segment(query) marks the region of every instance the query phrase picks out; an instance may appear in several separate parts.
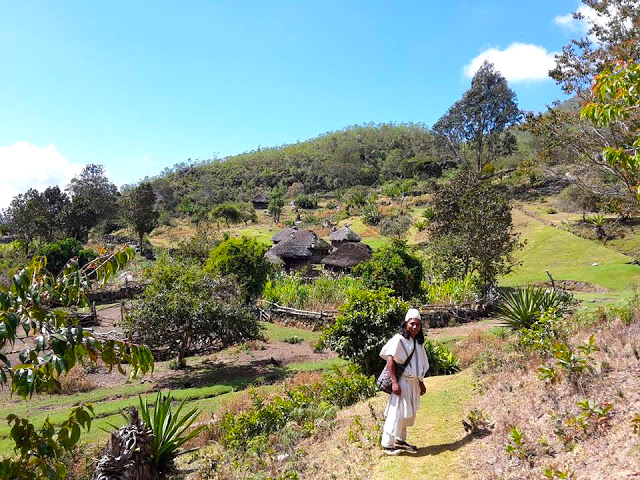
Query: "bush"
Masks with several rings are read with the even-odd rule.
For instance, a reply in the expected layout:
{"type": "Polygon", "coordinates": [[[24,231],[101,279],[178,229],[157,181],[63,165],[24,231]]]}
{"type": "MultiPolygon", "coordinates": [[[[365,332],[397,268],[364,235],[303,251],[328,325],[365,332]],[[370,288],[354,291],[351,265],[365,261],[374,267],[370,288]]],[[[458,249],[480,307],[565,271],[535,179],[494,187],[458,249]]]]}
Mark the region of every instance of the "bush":
{"type": "Polygon", "coordinates": [[[186,263],[196,263],[204,266],[212,251],[220,242],[216,237],[202,230],[198,230],[194,235],[187,239],[179,242],[176,248],[171,251],[171,256],[180,261],[186,263]]]}
{"type": "Polygon", "coordinates": [[[393,237],[398,239],[403,237],[407,232],[413,223],[411,217],[407,215],[398,215],[393,217],[387,217],[381,220],[379,225],[381,234],[386,236],[393,237]]]}
{"type": "Polygon", "coordinates": [[[383,360],[379,357],[379,352],[388,339],[396,332],[403,321],[408,305],[401,300],[392,296],[392,290],[388,289],[378,290],[357,290],[351,293],[345,304],[339,308],[339,314],[334,323],[328,326],[323,332],[319,343],[322,347],[334,350],[341,358],[351,361],[364,369],[365,373],[372,374],[382,367],[383,360]]]}
{"type": "Polygon", "coordinates": [[[187,266],[165,258],[160,260],[157,267],[148,274],[150,282],[139,302],[129,312],[125,321],[125,331],[165,356],[177,354],[177,364],[182,364],[187,353],[194,349],[201,350],[218,348],[255,339],[260,338],[260,327],[255,314],[242,300],[240,290],[229,277],[216,277],[203,273],[196,265],[187,266]]]}
{"type": "Polygon", "coordinates": [[[556,307],[551,307],[538,315],[538,320],[532,324],[529,328],[523,328],[518,332],[519,344],[524,350],[536,352],[542,356],[546,356],[552,353],[554,345],[559,341],[566,341],[568,334],[567,329],[561,321],[563,317],[557,313],[556,307]]]}
{"type": "Polygon", "coordinates": [[[473,301],[477,297],[472,275],[468,275],[462,279],[452,278],[445,280],[440,280],[430,284],[424,284],[423,288],[425,295],[426,302],[430,304],[459,304],[473,301]]]}
{"type": "Polygon", "coordinates": [[[502,319],[502,325],[514,331],[518,331],[522,329],[528,329],[539,320],[542,314],[551,308],[555,308],[555,313],[560,316],[568,312],[571,307],[575,302],[572,296],[566,292],[556,289],[547,290],[540,287],[527,286],[510,291],[502,292],[500,302],[497,309],[502,319]]]}
{"type": "Polygon", "coordinates": [[[329,403],[343,408],[376,395],[378,390],[374,377],[362,374],[360,369],[355,364],[351,364],[343,369],[335,366],[332,372],[325,375],[325,384],[322,393],[322,398],[329,403]]]}
{"type": "Polygon", "coordinates": [[[396,295],[408,300],[421,292],[421,284],[423,276],[423,265],[419,258],[413,253],[413,249],[404,243],[396,241],[375,251],[371,259],[354,267],[353,274],[362,279],[366,287],[371,289],[388,288],[394,291],[396,295]]]}
{"type": "Polygon", "coordinates": [[[418,221],[414,224],[417,230],[420,232],[424,231],[429,226],[429,222],[425,220],[421,221],[418,221]]]}
{"type": "Polygon", "coordinates": [[[460,371],[461,368],[459,359],[445,346],[435,341],[426,339],[424,345],[429,363],[428,376],[451,375],[460,371]]]}
{"type": "Polygon", "coordinates": [[[281,431],[283,437],[288,426],[297,425],[297,439],[308,436],[318,430],[321,424],[335,417],[340,407],[345,407],[375,395],[377,391],[374,379],[364,375],[351,365],[343,370],[337,368],[324,376],[324,384],[302,385],[286,391],[284,395],[275,397],[267,401],[255,391],[251,391],[252,406],[245,412],[228,412],[224,414],[219,424],[220,443],[227,448],[235,450],[262,449],[269,435],[281,431]]]}
{"type": "Polygon", "coordinates": [[[305,281],[299,272],[288,275],[280,273],[266,283],[263,294],[265,300],[285,306],[302,309],[314,309],[318,310],[330,308],[335,308],[343,303],[351,291],[363,287],[362,281],[346,274],[337,277],[321,276],[310,282],[305,281]]]}
{"type": "Polygon", "coordinates": [[[363,221],[366,225],[375,226],[379,224],[383,219],[383,215],[378,206],[375,202],[369,202],[361,209],[361,213],[363,221]]]}
{"type": "Polygon", "coordinates": [[[256,298],[260,296],[272,267],[264,256],[268,248],[253,238],[243,236],[239,238],[229,238],[220,243],[211,253],[204,271],[215,275],[232,276],[243,289],[246,299],[256,298]]]}
{"type": "Polygon", "coordinates": [[[296,208],[305,209],[313,209],[317,208],[317,199],[310,195],[305,194],[301,194],[296,196],[294,200],[294,204],[296,208]]]}
{"type": "Polygon", "coordinates": [[[180,454],[180,448],[203,430],[205,426],[200,426],[188,431],[199,416],[199,410],[195,408],[184,414],[180,415],[186,399],[182,401],[176,410],[172,412],[172,399],[170,391],[165,397],[159,391],[152,408],[139,396],[140,417],[153,432],[151,444],[153,464],[159,474],[172,470],[175,458],[180,454]]]}
{"type": "Polygon", "coordinates": [[[48,270],[55,274],[59,273],[71,258],[77,257],[80,265],[85,265],[94,259],[99,255],[93,249],[85,249],[82,243],[73,238],[69,238],[46,244],[40,250],[40,255],[47,257],[47,266],[48,270]]]}

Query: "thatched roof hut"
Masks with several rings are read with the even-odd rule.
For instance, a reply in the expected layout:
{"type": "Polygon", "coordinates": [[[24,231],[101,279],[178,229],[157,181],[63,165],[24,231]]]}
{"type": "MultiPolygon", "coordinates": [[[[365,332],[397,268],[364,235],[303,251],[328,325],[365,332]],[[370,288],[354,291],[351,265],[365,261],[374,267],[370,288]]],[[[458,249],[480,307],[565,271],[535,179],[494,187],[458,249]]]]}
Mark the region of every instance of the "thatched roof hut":
{"type": "Polygon", "coordinates": [[[264,193],[258,193],[253,197],[251,201],[255,209],[267,209],[268,207],[269,201],[270,199],[268,194],[264,193]]]}
{"type": "Polygon", "coordinates": [[[334,247],[338,247],[343,244],[349,242],[361,242],[361,238],[353,231],[348,227],[350,226],[346,225],[345,226],[337,230],[331,232],[329,236],[329,240],[334,247]]]}
{"type": "Polygon", "coordinates": [[[290,237],[273,246],[265,255],[266,258],[274,263],[277,263],[284,266],[285,270],[295,269],[309,267],[313,258],[312,252],[303,245],[294,237],[290,235],[290,237]],[[275,261],[274,257],[278,257],[280,262],[275,261]]]}
{"type": "Polygon", "coordinates": [[[325,265],[328,269],[338,271],[343,271],[351,269],[354,266],[368,260],[372,257],[372,250],[370,246],[360,243],[346,242],[329,255],[323,259],[321,263],[325,265]]]}
{"type": "Polygon", "coordinates": [[[273,235],[271,239],[274,244],[276,244],[291,237],[293,233],[297,232],[298,230],[296,226],[291,226],[293,227],[287,227],[273,235]]]}
{"type": "Polygon", "coordinates": [[[273,246],[269,251],[283,259],[304,258],[310,257],[311,254],[307,247],[297,240],[294,236],[290,236],[290,237],[273,246]]]}
{"type": "Polygon", "coordinates": [[[298,230],[293,233],[292,236],[307,248],[311,250],[326,251],[328,252],[332,247],[324,240],[318,236],[315,232],[308,230],[298,230]]]}
{"type": "Polygon", "coordinates": [[[285,266],[285,262],[277,255],[270,249],[270,250],[266,252],[265,257],[270,263],[281,266],[285,266]]]}

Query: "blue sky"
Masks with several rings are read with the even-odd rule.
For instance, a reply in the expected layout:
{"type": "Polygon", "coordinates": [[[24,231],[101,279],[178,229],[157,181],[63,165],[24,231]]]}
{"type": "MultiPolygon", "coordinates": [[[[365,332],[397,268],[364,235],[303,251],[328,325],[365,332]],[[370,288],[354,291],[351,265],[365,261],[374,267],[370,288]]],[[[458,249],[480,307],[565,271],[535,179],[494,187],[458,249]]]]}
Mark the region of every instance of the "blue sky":
{"type": "Polygon", "coordinates": [[[0,160],[6,173],[0,181],[0,208],[14,195],[31,186],[41,188],[52,183],[64,184],[85,163],[104,164],[115,184],[133,182],[187,159],[202,159],[303,140],[331,130],[362,122],[422,122],[432,125],[468,87],[473,70],[485,56],[494,59],[517,94],[521,108],[538,111],[562,93],[546,75],[554,53],[584,28],[566,15],[580,6],[577,0],[540,0],[535,2],[491,1],[246,1],[130,2],[0,1],[0,160]]]}

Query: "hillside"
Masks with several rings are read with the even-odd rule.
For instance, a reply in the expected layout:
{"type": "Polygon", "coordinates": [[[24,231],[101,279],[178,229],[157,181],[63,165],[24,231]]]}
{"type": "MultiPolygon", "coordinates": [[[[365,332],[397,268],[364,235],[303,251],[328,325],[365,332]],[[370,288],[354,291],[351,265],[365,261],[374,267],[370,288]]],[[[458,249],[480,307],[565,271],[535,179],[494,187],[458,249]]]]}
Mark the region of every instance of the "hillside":
{"type": "Polygon", "coordinates": [[[161,206],[172,212],[182,203],[183,209],[190,204],[209,206],[228,200],[249,201],[257,192],[267,192],[273,187],[282,183],[286,187],[296,182],[301,182],[308,193],[321,192],[359,185],[370,185],[399,177],[427,178],[440,175],[445,165],[437,160],[433,150],[433,139],[428,129],[421,124],[383,124],[351,126],[339,131],[328,133],[299,143],[261,149],[230,157],[193,164],[179,164],[153,179],[154,188],[158,194],[161,206]]]}

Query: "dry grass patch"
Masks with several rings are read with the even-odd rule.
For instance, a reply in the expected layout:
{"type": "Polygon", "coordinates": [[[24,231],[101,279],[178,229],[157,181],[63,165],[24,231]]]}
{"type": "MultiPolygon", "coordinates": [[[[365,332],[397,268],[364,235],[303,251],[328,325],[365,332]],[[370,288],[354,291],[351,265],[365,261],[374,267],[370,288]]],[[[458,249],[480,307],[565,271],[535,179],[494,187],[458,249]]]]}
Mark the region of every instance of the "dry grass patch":
{"type": "Polygon", "coordinates": [[[517,363],[500,373],[484,377],[485,395],[478,398],[478,406],[486,412],[496,424],[494,433],[475,448],[473,465],[481,479],[498,480],[533,478],[544,478],[544,470],[548,469],[553,478],[566,478],[557,475],[574,475],[568,478],[588,480],[636,478],[640,467],[639,436],[633,433],[632,420],[640,411],[640,323],[636,322],[626,325],[616,319],[612,321],[602,315],[596,324],[572,337],[569,343],[575,355],[573,365],[578,368],[579,357],[585,361],[585,367],[579,372],[568,373],[569,369],[559,366],[558,359],[550,358],[543,361],[533,358],[517,363]],[[543,365],[552,366],[561,374],[555,382],[540,380],[538,368],[543,365]],[[600,350],[588,354],[577,347],[586,344],[591,334],[595,334],[595,343],[600,350]],[[511,455],[505,449],[511,445],[511,455]],[[518,432],[522,433],[522,439],[518,439],[518,432]]]}

